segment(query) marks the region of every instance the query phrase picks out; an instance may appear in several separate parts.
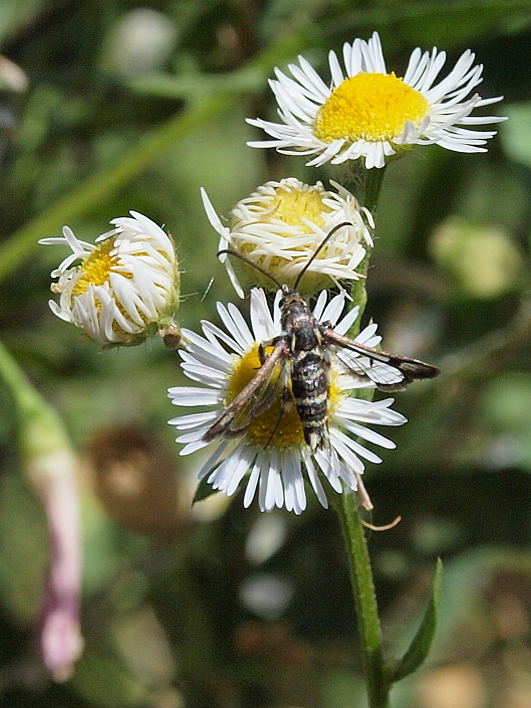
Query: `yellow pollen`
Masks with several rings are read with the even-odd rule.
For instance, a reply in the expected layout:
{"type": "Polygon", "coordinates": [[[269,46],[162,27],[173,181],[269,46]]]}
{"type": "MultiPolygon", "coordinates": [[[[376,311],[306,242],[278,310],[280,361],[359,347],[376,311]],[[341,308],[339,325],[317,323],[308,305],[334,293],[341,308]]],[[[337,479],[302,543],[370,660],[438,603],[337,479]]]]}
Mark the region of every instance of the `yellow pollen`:
{"type": "MultiPolygon", "coordinates": [[[[89,285],[102,285],[109,280],[110,273],[120,262],[118,257],[111,255],[115,240],[112,236],[99,243],[95,247],[78,268],[83,274],[72,289],[72,302],[75,298],[84,294],[88,289],[89,285]]],[[[115,304],[119,311],[128,319],[131,318],[120,301],[115,296],[115,304]]],[[[94,305],[99,313],[101,310],[102,304],[98,297],[94,297],[94,305]]],[[[115,321],[113,324],[113,331],[124,334],[125,332],[115,321]]],[[[121,271],[121,275],[126,278],[132,279],[132,274],[121,271]]],[[[143,320],[148,321],[142,313],[140,313],[143,320]]]]}
{"type": "MultiPolygon", "coordinates": [[[[248,441],[260,448],[283,448],[304,443],[304,432],[290,390],[290,396],[287,406],[280,391],[270,407],[264,412],[254,418],[251,422],[246,435],[248,441]]],[[[259,346],[256,342],[251,349],[243,355],[234,368],[229,384],[226,405],[230,404],[243,389],[256,375],[260,367],[260,361],[258,353],[259,346]]],[[[340,397],[340,389],[335,383],[336,374],[332,372],[329,396],[329,414],[333,412],[340,397]]]]}
{"type": "MultiPolygon", "coordinates": [[[[253,419],[246,434],[248,441],[260,448],[281,448],[304,443],[304,436],[302,426],[295,407],[293,403],[287,407],[279,395],[273,402],[270,408],[253,419]]],[[[230,382],[226,404],[229,404],[236,396],[254,377],[258,372],[260,365],[257,342],[251,349],[242,356],[235,366],[230,382]]],[[[278,378],[278,371],[275,376],[278,378]]]]}
{"type": "MultiPolygon", "coordinates": [[[[78,268],[84,273],[75,285],[72,291],[72,297],[76,297],[81,295],[87,291],[89,285],[101,285],[108,281],[110,272],[119,263],[118,258],[111,256],[111,252],[114,246],[114,238],[109,238],[97,244],[92,251],[78,268]]],[[[123,275],[127,278],[127,273],[123,275]]]]}
{"type": "Polygon", "coordinates": [[[335,89],[317,113],[314,127],[315,135],[324,142],[331,142],[342,138],[352,142],[362,139],[368,142],[392,141],[400,137],[404,130],[406,121],[410,121],[418,128],[429,111],[429,103],[421,93],[405,83],[393,73],[389,74],[371,73],[360,73],[355,76],[346,79],[335,89]]]}
{"type": "Polygon", "coordinates": [[[313,230],[301,219],[307,219],[320,227],[324,225],[324,219],[323,214],[332,211],[331,207],[324,204],[322,194],[318,187],[311,187],[305,190],[286,189],[282,187],[275,189],[275,196],[272,200],[269,207],[271,216],[284,222],[290,226],[296,226],[300,228],[303,233],[309,233],[313,230]]]}
{"type": "MultiPolygon", "coordinates": [[[[283,232],[283,225],[296,228],[296,235],[312,234],[312,238],[302,244],[290,247],[292,251],[301,250],[300,260],[305,264],[308,259],[308,248],[317,247],[315,240],[315,227],[309,226],[307,220],[319,228],[325,227],[325,215],[334,210],[322,201],[326,196],[321,186],[315,185],[300,189],[287,188],[282,186],[276,188],[273,195],[265,207],[262,196],[255,202],[257,209],[256,225],[274,223],[276,237],[294,238],[293,230],[283,232]]],[[[270,273],[280,281],[292,285],[296,270],[286,273],[285,268],[295,261],[293,253],[286,257],[270,254],[255,242],[246,240],[244,235],[238,241],[237,250],[270,273]]],[[[272,287],[270,279],[261,276],[255,269],[245,266],[246,271],[253,282],[267,289],[272,287]]],[[[329,283],[328,277],[324,277],[323,288],[329,283]]],[[[327,257],[327,249],[320,256],[327,257]]],[[[307,277],[304,285],[308,284],[307,277]]]]}

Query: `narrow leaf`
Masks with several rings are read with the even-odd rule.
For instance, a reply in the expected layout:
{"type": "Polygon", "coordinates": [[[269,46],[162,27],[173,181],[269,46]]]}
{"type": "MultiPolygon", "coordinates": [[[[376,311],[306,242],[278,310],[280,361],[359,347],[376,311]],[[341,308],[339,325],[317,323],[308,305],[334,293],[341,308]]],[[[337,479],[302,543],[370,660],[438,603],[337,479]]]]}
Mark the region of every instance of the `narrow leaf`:
{"type": "Polygon", "coordinates": [[[207,498],[214,494],[218,491],[212,487],[212,485],[208,484],[205,477],[199,484],[197,489],[193,500],[193,504],[194,504],[207,498]]]}
{"type": "Polygon", "coordinates": [[[394,670],[391,674],[391,681],[394,682],[401,680],[415,671],[420,667],[425,660],[429,652],[434,636],[437,622],[438,608],[440,603],[441,593],[442,571],[443,568],[441,559],[438,559],[430,601],[420,626],[413,640],[401,660],[399,660],[394,670]]]}

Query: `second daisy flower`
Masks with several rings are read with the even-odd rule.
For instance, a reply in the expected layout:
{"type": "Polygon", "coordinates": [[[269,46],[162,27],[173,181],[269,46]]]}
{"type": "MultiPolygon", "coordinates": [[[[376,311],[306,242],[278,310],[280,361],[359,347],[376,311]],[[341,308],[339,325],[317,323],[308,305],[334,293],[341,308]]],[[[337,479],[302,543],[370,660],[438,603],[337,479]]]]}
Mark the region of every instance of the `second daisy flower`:
{"type": "Polygon", "coordinates": [[[403,79],[387,71],[379,37],[376,31],[368,42],[358,39],[343,47],[344,71],[334,51],[329,54],[331,85],[326,84],[306,60],[299,56],[299,65],[288,65],[293,79],[276,69],[277,79],[269,81],[277,101],[281,124],[254,118],[247,122],[264,130],[273,140],[249,142],[252,147],[274,147],[286,154],[317,155],[307,164],[318,166],[330,161],[334,163],[363,159],[367,169],[384,167],[389,158],[405,147],[417,144],[436,144],[457,152],[484,152],[486,140],[494,136],[496,131],[478,131],[469,126],[496,123],[505,119],[493,116],[471,116],[474,109],[500,101],[502,97],[483,99],[478,93],[470,94],[481,81],[482,65],[474,65],[475,54],[468,50],[464,52],[448,75],[436,82],[446,60],[446,53],[433,49],[431,53],[414,49],[403,79]]]}

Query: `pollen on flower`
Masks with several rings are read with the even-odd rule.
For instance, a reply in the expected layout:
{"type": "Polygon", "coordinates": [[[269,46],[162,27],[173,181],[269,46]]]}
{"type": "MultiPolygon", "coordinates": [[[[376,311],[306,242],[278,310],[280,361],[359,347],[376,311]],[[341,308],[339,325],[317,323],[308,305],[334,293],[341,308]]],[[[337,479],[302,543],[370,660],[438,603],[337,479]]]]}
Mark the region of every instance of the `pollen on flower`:
{"type": "MultiPolygon", "coordinates": [[[[255,223],[264,227],[269,223],[274,224],[279,243],[277,247],[277,256],[264,251],[264,242],[241,239],[237,250],[283,281],[289,279],[285,272],[286,266],[293,266],[298,263],[304,265],[308,259],[308,242],[293,243],[294,229],[299,238],[305,235],[314,234],[316,229],[323,229],[326,223],[325,219],[334,210],[331,205],[325,203],[327,194],[323,189],[321,184],[311,186],[301,183],[293,183],[286,180],[267,195],[256,195],[256,200],[254,205],[248,199],[248,206],[252,209],[255,205],[256,215],[259,219],[255,223]],[[279,244],[283,238],[286,242],[286,253],[282,252],[283,247],[279,244]]],[[[247,269],[248,275],[265,287],[270,287],[269,279],[264,280],[252,270],[247,269]]],[[[322,255],[328,255],[328,249],[325,249],[322,255]]],[[[236,222],[240,215],[234,214],[236,222]]],[[[319,284],[324,284],[320,279],[319,284]]]]}
{"type": "Polygon", "coordinates": [[[332,92],[330,96],[320,108],[316,116],[314,129],[317,137],[325,142],[331,142],[338,139],[346,139],[352,142],[362,139],[371,142],[386,140],[393,141],[402,135],[407,121],[411,121],[418,129],[429,110],[429,104],[426,98],[418,91],[405,83],[393,73],[388,74],[374,73],[360,73],[352,77],[346,79],[332,92]]]}
{"type": "MultiPolygon", "coordinates": [[[[117,266],[119,262],[117,257],[111,255],[115,239],[110,238],[98,243],[79,267],[79,271],[83,273],[74,286],[72,292],[72,298],[84,294],[90,285],[102,285],[109,280],[109,275],[113,268],[117,266]]],[[[124,273],[124,277],[132,277],[124,273]]]]}
{"type": "Polygon", "coordinates": [[[252,348],[239,358],[231,374],[227,394],[226,405],[230,404],[236,397],[254,377],[261,366],[259,355],[259,344],[255,342],[252,348]]]}
{"type": "Polygon", "coordinates": [[[247,122],[263,130],[271,139],[249,142],[250,146],[260,148],[271,147],[284,154],[301,154],[310,156],[308,165],[319,167],[328,162],[335,164],[362,160],[366,169],[383,168],[389,160],[406,152],[414,145],[438,145],[445,149],[466,153],[486,152],[486,141],[497,133],[493,130],[478,130],[478,126],[497,123],[506,119],[495,115],[480,116],[474,115],[476,109],[498,102],[503,97],[483,98],[474,90],[482,81],[482,65],[474,64],[475,54],[467,49],[446,76],[439,77],[447,56],[435,48],[430,52],[416,48],[412,53],[402,78],[386,71],[386,64],[379,36],[376,31],[368,41],[358,39],[343,45],[343,69],[339,56],[333,51],[328,52],[331,81],[323,79],[303,57],[299,57],[299,64],[288,65],[291,77],[276,69],[276,79],[269,82],[277,100],[280,123],[256,118],[247,122]]]}
{"type": "MultiPolygon", "coordinates": [[[[267,410],[253,418],[246,433],[246,439],[252,444],[259,448],[284,448],[305,443],[303,428],[290,390],[286,401],[283,397],[283,393],[279,386],[275,399],[267,410]]],[[[261,365],[259,357],[259,344],[255,342],[251,349],[244,354],[237,362],[231,374],[225,405],[230,404],[234,399],[254,377],[257,373],[261,365]]],[[[341,389],[337,383],[338,373],[332,370],[329,392],[329,414],[333,415],[341,400],[341,389]]],[[[271,382],[272,386],[278,379],[278,373],[271,382]]],[[[266,350],[267,355],[272,349],[266,350]]]]}
{"type": "Polygon", "coordinates": [[[52,293],[60,295],[59,304],[52,299],[49,306],[58,317],[81,328],[89,338],[108,346],[138,344],[173,323],[173,315],[179,304],[179,273],[173,240],[157,224],[138,212],[131,211],[129,217],[120,217],[112,220],[113,229],[101,235],[94,245],[78,240],[68,226],[63,227],[63,238],[46,238],[38,242],[47,245],[68,245],[72,251],[52,273],[52,277],[59,279],[51,285],[52,293]]]}
{"type": "MultiPolygon", "coordinates": [[[[88,289],[90,285],[96,286],[100,286],[109,281],[110,273],[115,269],[119,268],[120,261],[117,255],[113,255],[113,251],[115,244],[115,238],[111,237],[97,244],[92,251],[78,268],[82,275],[72,288],[72,298],[83,295],[88,289]]],[[[127,311],[123,304],[117,300],[115,305],[119,312],[127,319],[128,315],[127,311]]],[[[113,330],[117,335],[122,336],[126,334],[125,330],[115,322],[113,325],[113,330]]],[[[98,297],[94,297],[94,304],[97,311],[101,311],[102,303],[98,297]]],[[[132,274],[125,272],[120,268],[120,273],[124,278],[132,279],[132,274]]],[[[138,314],[145,323],[147,319],[142,313],[138,314]]]]}
{"type": "Polygon", "coordinates": [[[333,415],[340,403],[342,398],[341,393],[341,388],[338,382],[338,373],[333,367],[330,372],[329,402],[329,414],[333,415]]]}
{"type": "MultiPolygon", "coordinates": [[[[203,199],[209,220],[221,237],[219,250],[230,249],[245,257],[279,282],[294,287],[295,282],[308,295],[344,279],[354,280],[360,277],[356,270],[366,254],[365,245],[373,246],[370,230],[374,225],[370,212],[361,208],[352,194],[335,183],[331,183],[338,191],[326,190],[321,182],[309,186],[295,178],[288,178],[278,182],[270,181],[260,187],[249,196],[239,201],[230,214],[228,227],[222,223],[204,191],[203,199]],[[299,285],[298,278],[303,269],[306,273],[299,285]]],[[[224,258],[230,276],[239,294],[243,297],[243,289],[240,285],[239,276],[243,275],[243,281],[261,285],[265,289],[272,289],[273,281],[251,266],[224,258]]]]}
{"type": "Polygon", "coordinates": [[[308,220],[321,228],[324,224],[323,212],[328,213],[332,212],[332,207],[325,204],[323,200],[323,190],[317,186],[311,186],[304,189],[288,189],[279,186],[275,191],[275,195],[271,201],[270,210],[270,215],[292,226],[299,226],[304,234],[313,231],[305,220],[308,220]]]}
{"type": "MultiPolygon", "coordinates": [[[[247,440],[258,448],[282,448],[304,443],[304,433],[295,406],[290,397],[287,402],[282,400],[280,391],[276,398],[268,409],[253,419],[246,434],[247,440]]],[[[256,343],[239,359],[233,371],[230,380],[226,404],[230,403],[256,375],[261,365],[258,352],[260,346],[256,343]]],[[[275,378],[271,384],[274,385],[275,378]]]]}
{"type": "Polygon", "coordinates": [[[283,405],[280,400],[276,400],[268,410],[258,416],[252,421],[247,434],[249,441],[258,447],[263,448],[269,447],[274,448],[290,447],[295,445],[304,443],[304,435],[302,426],[295,407],[290,401],[283,405]]]}
{"type": "MultiPolygon", "coordinates": [[[[365,440],[390,450],[394,443],[369,428],[367,424],[394,426],[407,422],[403,416],[390,408],[393,399],[375,402],[357,397],[357,389],[366,389],[366,383],[348,373],[343,362],[331,350],[328,370],[328,439],[330,444],[316,450],[305,443],[300,418],[289,391],[290,359],[272,367],[276,378],[267,379],[260,367],[259,342],[282,336],[280,298],[275,298],[272,311],[263,290],[252,289],[251,298],[250,326],[233,306],[218,305],[225,331],[204,321],[203,336],[184,331],[184,338],[188,340],[182,353],[182,370],[194,385],[173,387],[167,391],[174,405],[208,408],[207,412],[180,415],[169,422],[180,432],[176,442],[183,444],[181,455],[190,455],[211,445],[216,446],[199,472],[199,478],[230,497],[242,486],[246,485],[242,503],[248,508],[256,496],[262,512],[269,512],[278,506],[299,514],[307,507],[306,491],[311,486],[320,503],[327,509],[329,502],[325,480],[338,495],[346,489],[359,492],[362,505],[370,509],[371,504],[361,482],[365,459],[377,463],[381,461],[377,454],[366,448],[365,440]],[[242,396],[242,407],[227,409],[254,378],[257,385],[251,395],[242,396]],[[252,420],[253,403],[260,403],[262,412],[252,420]],[[231,356],[231,365],[227,368],[228,351],[242,352],[231,356]],[[231,430],[224,427],[230,420],[231,430]],[[220,401],[220,385],[223,393],[220,401]]],[[[349,330],[359,313],[357,309],[343,314],[347,298],[344,291],[330,299],[325,290],[319,296],[312,316],[327,321],[340,334],[349,330]]],[[[379,343],[373,325],[359,333],[358,340],[370,347],[379,343]]],[[[266,348],[266,357],[274,350],[266,348]]]]}

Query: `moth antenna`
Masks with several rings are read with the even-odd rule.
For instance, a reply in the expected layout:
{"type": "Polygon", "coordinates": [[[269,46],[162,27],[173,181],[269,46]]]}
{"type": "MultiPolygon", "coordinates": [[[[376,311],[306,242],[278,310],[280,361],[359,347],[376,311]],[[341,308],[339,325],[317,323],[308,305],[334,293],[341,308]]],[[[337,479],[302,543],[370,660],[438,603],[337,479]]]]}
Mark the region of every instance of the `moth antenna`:
{"type": "Polygon", "coordinates": [[[297,290],[299,282],[310,266],[324,247],[337,231],[341,228],[345,226],[350,226],[354,225],[350,222],[341,222],[332,228],[326,236],[312,255],[298,275],[295,281],[294,286],[294,290],[297,290]]]}
{"type": "Polygon", "coordinates": [[[272,281],[276,285],[278,289],[282,289],[282,286],[277,279],[260,266],[255,263],[250,259],[243,255],[231,249],[223,249],[217,252],[218,258],[220,255],[227,254],[238,258],[264,275],[272,281]]]}

